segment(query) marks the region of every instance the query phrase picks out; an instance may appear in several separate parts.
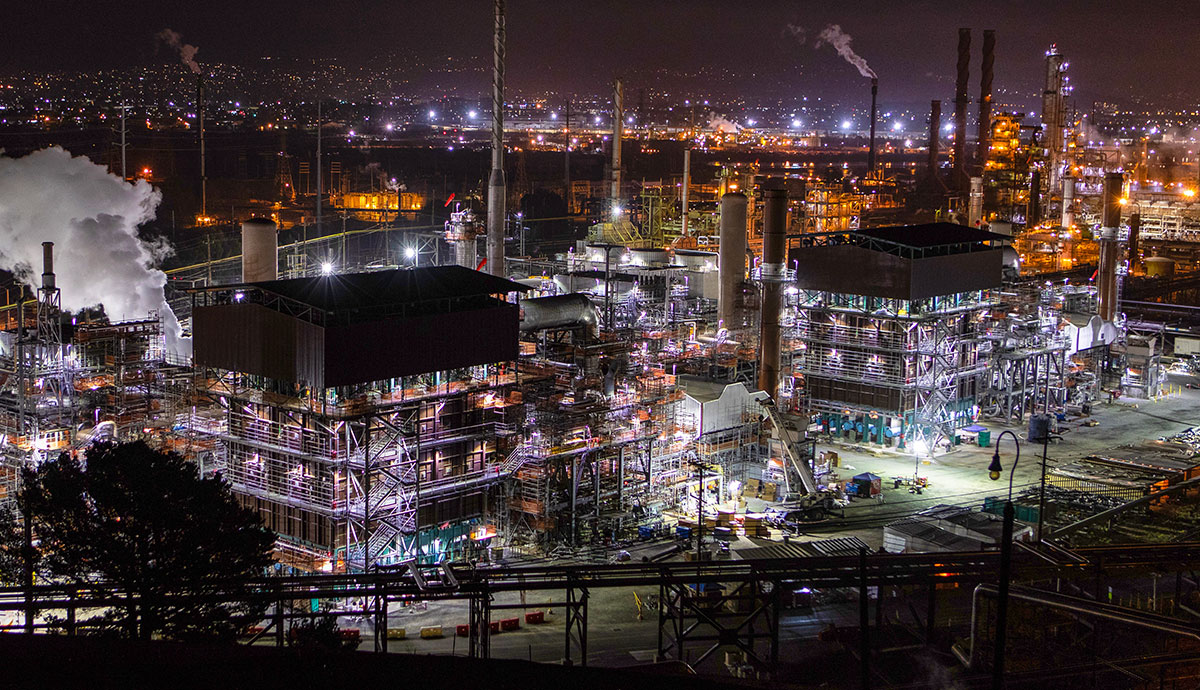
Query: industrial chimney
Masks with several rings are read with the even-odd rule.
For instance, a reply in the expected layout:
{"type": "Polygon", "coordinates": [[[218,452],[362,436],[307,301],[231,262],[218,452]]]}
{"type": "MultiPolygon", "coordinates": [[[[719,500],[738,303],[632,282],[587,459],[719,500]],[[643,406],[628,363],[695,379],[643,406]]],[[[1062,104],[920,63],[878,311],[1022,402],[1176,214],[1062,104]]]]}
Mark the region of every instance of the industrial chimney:
{"type": "Polygon", "coordinates": [[[739,192],[729,192],[720,198],[719,255],[719,275],[720,285],[718,311],[720,320],[727,329],[735,329],[742,326],[742,317],[736,307],[738,296],[741,291],[746,272],[747,226],[747,197],[739,192]]]}
{"type": "Polygon", "coordinates": [[[203,75],[197,75],[197,82],[198,133],[199,143],[200,168],[201,184],[201,196],[202,206],[201,215],[207,219],[206,170],[205,139],[205,113],[206,93],[203,75]]]}
{"type": "Polygon", "coordinates": [[[1074,224],[1074,207],[1075,185],[1075,179],[1069,175],[1062,178],[1062,201],[1061,224],[1062,228],[1067,229],[1071,228],[1074,224]]]}
{"type": "Polygon", "coordinates": [[[931,105],[928,142],[927,141],[928,157],[927,165],[929,177],[936,177],[938,166],[941,107],[941,100],[932,100],[931,105]]]}
{"type": "Polygon", "coordinates": [[[56,279],[54,271],[53,258],[53,251],[54,243],[47,241],[42,243],[43,249],[43,270],[41,278],[42,282],[41,286],[43,290],[53,290],[56,286],[56,279]]]}
{"type": "Polygon", "coordinates": [[[504,145],[503,141],[505,50],[505,19],[504,0],[494,0],[494,33],[493,48],[494,54],[492,108],[492,167],[489,180],[487,231],[486,247],[489,272],[493,275],[505,277],[504,257],[506,188],[503,159],[504,145]]]}
{"type": "Polygon", "coordinates": [[[876,133],[877,107],[877,96],[878,78],[871,77],[871,103],[870,116],[868,164],[868,175],[874,175],[876,168],[876,133]]]}
{"type": "Polygon", "coordinates": [[[761,298],[758,387],[773,400],[776,395],[780,376],[781,346],[780,313],[782,305],[781,299],[785,274],[787,192],[780,181],[768,181],[769,187],[764,189],[763,233],[763,259],[759,269],[762,283],[761,298]]]}
{"type": "Polygon", "coordinates": [[[621,196],[621,141],[623,133],[623,83],[618,79],[614,85],[614,96],[612,133],[611,194],[610,205],[614,223],[618,220],[621,196]]]}
{"type": "Polygon", "coordinates": [[[959,33],[954,124],[954,168],[956,172],[957,183],[960,193],[968,177],[965,157],[967,109],[969,101],[968,95],[969,63],[971,32],[969,28],[960,28],[959,33]]]}
{"type": "Polygon", "coordinates": [[[691,165],[690,167],[691,151],[690,146],[684,149],[683,175],[681,204],[682,212],[682,236],[689,236],[689,207],[690,175],[691,165]]]}
{"type": "Polygon", "coordinates": [[[1106,322],[1114,321],[1117,311],[1117,266],[1119,262],[1120,249],[1117,240],[1121,214],[1121,200],[1124,177],[1121,172],[1110,172],[1105,175],[1103,190],[1103,211],[1099,242],[1099,263],[1097,277],[1097,302],[1099,315],[1106,322]]]}
{"type": "Polygon", "coordinates": [[[276,280],[278,262],[277,255],[277,226],[272,220],[261,218],[252,218],[242,223],[242,283],[249,283],[276,280]]]}
{"type": "Polygon", "coordinates": [[[1040,224],[1042,215],[1040,191],[1041,185],[1041,171],[1036,170],[1031,171],[1030,180],[1029,199],[1026,223],[1026,227],[1032,227],[1040,224]]]}
{"type": "Polygon", "coordinates": [[[995,30],[984,30],[983,35],[983,41],[980,88],[978,134],[978,164],[982,175],[986,169],[990,151],[992,114],[994,53],[995,45],[995,30]]]}

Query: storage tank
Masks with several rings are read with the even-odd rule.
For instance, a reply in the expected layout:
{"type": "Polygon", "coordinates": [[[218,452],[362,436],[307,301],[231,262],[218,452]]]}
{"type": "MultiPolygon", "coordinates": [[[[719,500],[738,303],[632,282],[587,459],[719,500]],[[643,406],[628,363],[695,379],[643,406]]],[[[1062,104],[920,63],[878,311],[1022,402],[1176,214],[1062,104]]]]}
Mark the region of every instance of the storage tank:
{"type": "Polygon", "coordinates": [[[242,223],[242,283],[249,283],[276,280],[278,260],[277,255],[278,231],[276,223],[271,220],[263,218],[252,218],[242,223]]]}
{"type": "Polygon", "coordinates": [[[1175,261],[1167,257],[1155,256],[1144,259],[1145,271],[1147,276],[1168,278],[1173,276],[1175,272],[1175,261]]]}
{"type": "Polygon", "coordinates": [[[740,192],[730,192],[720,198],[720,215],[719,268],[720,273],[719,318],[727,328],[740,328],[742,320],[735,307],[746,275],[747,221],[748,198],[740,192]]]}

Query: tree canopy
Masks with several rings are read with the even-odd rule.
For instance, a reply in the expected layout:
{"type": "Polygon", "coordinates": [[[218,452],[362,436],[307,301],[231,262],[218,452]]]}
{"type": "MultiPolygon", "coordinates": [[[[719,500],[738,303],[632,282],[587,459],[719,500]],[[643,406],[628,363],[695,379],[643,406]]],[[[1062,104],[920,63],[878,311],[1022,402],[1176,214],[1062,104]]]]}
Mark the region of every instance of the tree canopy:
{"type": "Polygon", "coordinates": [[[99,443],[90,447],[80,459],[64,453],[34,469],[24,471],[21,508],[32,519],[40,577],[76,583],[106,581],[136,595],[128,606],[87,622],[100,628],[144,639],[157,635],[177,639],[207,636],[231,637],[260,611],[253,604],[179,603],[171,595],[202,592],[218,582],[260,576],[271,562],[273,536],[255,513],[241,507],[221,479],[199,479],[196,468],[176,453],[157,451],[140,441],[128,443],[99,443]]]}

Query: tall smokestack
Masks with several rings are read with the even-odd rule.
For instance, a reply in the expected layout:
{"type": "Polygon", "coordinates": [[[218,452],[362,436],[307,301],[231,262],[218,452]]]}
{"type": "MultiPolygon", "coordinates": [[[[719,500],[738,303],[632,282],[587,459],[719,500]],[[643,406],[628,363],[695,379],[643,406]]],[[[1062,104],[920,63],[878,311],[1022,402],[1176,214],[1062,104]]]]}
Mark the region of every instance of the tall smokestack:
{"type": "Polygon", "coordinates": [[[689,207],[690,173],[690,164],[691,152],[690,147],[684,149],[684,161],[681,204],[682,208],[682,234],[686,237],[688,234],[689,217],[688,219],[689,207]]]}
{"type": "Polygon", "coordinates": [[[927,165],[929,174],[932,178],[937,176],[940,136],[941,100],[932,100],[931,105],[929,131],[929,135],[927,144],[928,154],[928,158],[927,165]]]}
{"type": "Polygon", "coordinates": [[[1121,201],[1124,176],[1119,172],[1110,172],[1105,175],[1103,191],[1103,211],[1099,242],[1099,262],[1097,278],[1097,293],[1098,313],[1105,322],[1113,321],[1117,312],[1117,267],[1120,251],[1117,240],[1121,214],[1121,201]]]}
{"type": "Polygon", "coordinates": [[[785,264],[787,191],[779,181],[768,181],[769,188],[764,188],[763,235],[763,260],[760,266],[762,283],[760,320],[759,367],[758,387],[773,400],[776,396],[780,374],[781,346],[780,313],[785,264]]]}
{"type": "Polygon", "coordinates": [[[202,216],[207,217],[206,176],[205,133],[205,107],[206,97],[204,80],[202,75],[197,75],[198,94],[197,98],[200,166],[202,209],[202,216]]]}
{"type": "Polygon", "coordinates": [[[868,158],[868,174],[873,175],[876,168],[876,130],[877,108],[876,110],[878,79],[873,77],[871,80],[871,86],[870,135],[868,158]]]}
{"type": "Polygon", "coordinates": [[[54,269],[53,248],[55,243],[48,241],[42,242],[43,252],[43,256],[42,289],[51,290],[55,289],[56,283],[54,269]]]}
{"type": "Polygon", "coordinates": [[[612,141],[612,154],[611,177],[612,181],[610,206],[612,210],[613,221],[618,219],[621,197],[621,142],[623,131],[623,86],[619,78],[614,85],[614,95],[612,141]]]}
{"type": "Polygon", "coordinates": [[[954,161],[954,168],[960,187],[967,182],[968,176],[965,157],[967,108],[969,101],[968,95],[969,63],[971,36],[970,28],[960,28],[959,32],[954,122],[954,143],[953,147],[954,161]]]}
{"type": "Polygon", "coordinates": [[[719,275],[720,285],[718,311],[720,320],[726,328],[736,329],[742,326],[742,317],[735,307],[746,275],[747,215],[748,200],[746,196],[739,192],[730,192],[720,198],[719,255],[719,275]]]}
{"type": "Polygon", "coordinates": [[[494,0],[494,34],[493,49],[494,55],[492,109],[492,167],[489,180],[487,231],[487,261],[490,274],[502,277],[505,275],[504,256],[506,188],[503,159],[504,147],[504,127],[505,19],[504,0],[494,0]]]}
{"type": "Polygon", "coordinates": [[[978,135],[978,163],[982,174],[986,169],[990,151],[992,110],[994,54],[995,46],[995,30],[984,30],[980,88],[978,135]]]}

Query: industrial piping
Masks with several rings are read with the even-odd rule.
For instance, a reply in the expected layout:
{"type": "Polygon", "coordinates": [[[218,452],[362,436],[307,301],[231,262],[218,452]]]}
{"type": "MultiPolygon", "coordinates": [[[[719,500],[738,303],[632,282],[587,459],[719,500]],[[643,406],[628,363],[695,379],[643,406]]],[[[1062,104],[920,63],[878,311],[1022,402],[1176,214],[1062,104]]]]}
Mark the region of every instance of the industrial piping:
{"type": "Polygon", "coordinates": [[[578,293],[522,300],[520,304],[521,315],[520,330],[526,332],[557,328],[586,328],[590,334],[597,335],[599,327],[599,317],[597,308],[588,296],[578,293]]]}
{"type": "Polygon", "coordinates": [[[992,115],[993,83],[994,54],[995,46],[995,30],[983,30],[983,40],[979,108],[978,137],[978,163],[981,175],[986,171],[990,150],[992,115]]]}
{"type": "Polygon", "coordinates": [[[720,198],[719,255],[719,279],[720,283],[718,311],[720,321],[725,328],[734,329],[742,327],[742,319],[736,308],[738,296],[741,291],[746,272],[747,226],[747,197],[739,192],[729,192],[720,198]]]}
{"type": "Polygon", "coordinates": [[[1110,172],[1105,175],[1103,191],[1103,212],[1099,243],[1099,260],[1097,282],[1097,304],[1099,316],[1106,322],[1113,322],[1117,312],[1117,265],[1119,261],[1120,248],[1117,241],[1121,215],[1121,195],[1124,177],[1122,172],[1110,172]]]}
{"type": "Polygon", "coordinates": [[[781,297],[785,275],[785,259],[787,192],[780,183],[778,188],[764,188],[763,235],[763,261],[760,268],[762,287],[760,322],[759,365],[758,387],[774,400],[777,393],[780,372],[781,346],[780,314],[782,303],[781,297]]]}
{"type": "Polygon", "coordinates": [[[242,283],[250,283],[276,280],[278,262],[277,255],[278,249],[277,226],[272,220],[261,218],[252,218],[242,223],[242,283]]]}
{"type": "Polygon", "coordinates": [[[969,101],[968,94],[969,64],[971,33],[970,28],[960,28],[959,33],[954,124],[954,168],[957,172],[957,180],[956,184],[961,192],[968,176],[965,157],[966,148],[966,131],[967,109],[969,101]]]}
{"type": "Polygon", "coordinates": [[[868,175],[874,175],[876,168],[876,140],[877,100],[878,78],[871,77],[871,100],[869,136],[868,167],[868,175]]]}
{"type": "Polygon", "coordinates": [[[492,113],[492,167],[489,180],[487,231],[487,260],[490,274],[502,277],[505,275],[504,259],[506,184],[503,163],[503,142],[505,47],[505,19],[504,0],[494,0],[494,51],[492,113]]]}

